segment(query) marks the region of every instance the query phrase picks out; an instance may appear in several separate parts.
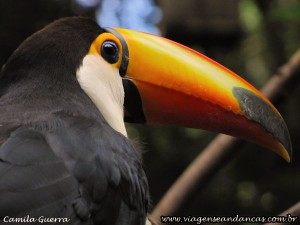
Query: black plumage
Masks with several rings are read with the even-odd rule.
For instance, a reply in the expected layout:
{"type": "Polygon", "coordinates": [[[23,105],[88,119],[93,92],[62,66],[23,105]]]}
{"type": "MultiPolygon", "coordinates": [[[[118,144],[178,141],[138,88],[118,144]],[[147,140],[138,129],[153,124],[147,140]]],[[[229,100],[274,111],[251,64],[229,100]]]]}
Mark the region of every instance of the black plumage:
{"type": "Polygon", "coordinates": [[[123,224],[144,224],[148,205],[148,192],[147,181],[141,165],[141,155],[127,138],[110,127],[94,104],[81,88],[76,78],[76,70],[80,67],[82,60],[87,53],[93,40],[104,31],[92,20],[81,18],[66,18],[49,25],[26,40],[20,46],[13,54],[1,71],[0,80],[0,223],[4,223],[4,218],[21,218],[28,215],[32,218],[38,218],[42,216],[48,218],[70,218],[70,224],[100,224],[104,225],[123,224]]]}

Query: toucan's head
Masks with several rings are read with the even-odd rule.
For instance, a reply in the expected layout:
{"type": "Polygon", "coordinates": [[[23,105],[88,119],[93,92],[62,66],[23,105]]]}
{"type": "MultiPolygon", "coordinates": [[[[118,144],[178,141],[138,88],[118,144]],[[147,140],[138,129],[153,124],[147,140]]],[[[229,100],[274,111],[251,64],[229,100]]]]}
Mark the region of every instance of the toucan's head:
{"type": "MultiPolygon", "coordinates": [[[[76,66],[75,77],[82,90],[87,94],[109,124],[118,131],[126,135],[124,120],[128,122],[145,123],[168,124],[204,129],[224,133],[245,139],[271,149],[290,162],[292,149],[288,130],[282,117],[273,105],[256,89],[237,75],[219,64],[199,53],[189,48],[164,38],[140,32],[116,28],[108,28],[104,29],[97,27],[89,20],[80,18],[63,20],[49,27],[53,30],[57,26],[64,26],[65,34],[63,32],[52,32],[53,37],[47,37],[61,42],[60,46],[65,50],[65,54],[76,66]],[[68,53],[69,47],[67,43],[73,43],[71,53],[75,52],[73,56],[68,53]],[[77,34],[73,39],[67,29],[77,34]],[[60,40],[54,38],[57,33],[60,35],[60,40]],[[77,40],[77,47],[73,44],[77,40]]],[[[68,62],[60,62],[61,65],[68,62]]]]}

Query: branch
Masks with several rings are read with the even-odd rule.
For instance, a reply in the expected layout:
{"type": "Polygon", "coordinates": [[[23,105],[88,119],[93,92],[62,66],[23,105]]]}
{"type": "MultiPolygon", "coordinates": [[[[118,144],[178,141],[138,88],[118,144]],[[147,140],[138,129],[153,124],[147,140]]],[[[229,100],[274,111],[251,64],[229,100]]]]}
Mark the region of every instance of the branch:
{"type": "MultiPolygon", "coordinates": [[[[293,217],[297,216],[297,221],[299,220],[300,212],[300,202],[297,203],[285,211],[278,215],[281,216],[285,216],[286,218],[287,214],[289,214],[293,216],[293,217]]],[[[288,222],[284,223],[266,223],[263,225],[290,225],[291,223],[292,222],[288,222]]],[[[294,224],[296,224],[295,222],[294,224]]]]}
{"type": "MultiPolygon", "coordinates": [[[[240,146],[245,143],[239,139],[229,136],[220,133],[199,155],[187,168],[166,193],[157,205],[150,216],[155,221],[159,224],[161,215],[173,215],[186,205],[195,193],[200,191],[211,178],[218,172],[220,168],[228,163],[233,157],[232,157],[238,150],[240,146]]],[[[279,68],[277,72],[266,84],[260,91],[275,104],[285,100],[285,99],[296,87],[299,82],[300,66],[300,50],[298,50],[285,65],[279,68]]]]}

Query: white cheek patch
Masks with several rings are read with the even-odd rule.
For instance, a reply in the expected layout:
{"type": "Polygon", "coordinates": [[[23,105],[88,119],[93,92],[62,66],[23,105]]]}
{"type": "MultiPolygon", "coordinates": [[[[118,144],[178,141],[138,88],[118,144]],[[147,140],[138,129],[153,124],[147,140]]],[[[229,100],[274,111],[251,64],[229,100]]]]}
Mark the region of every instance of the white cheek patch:
{"type": "Polygon", "coordinates": [[[94,103],[105,119],[112,128],[126,136],[127,134],[123,118],[124,90],[122,83],[122,80],[119,74],[118,69],[113,67],[97,54],[91,54],[84,57],[81,67],[78,70],[76,75],[79,83],[81,87],[94,103]]]}

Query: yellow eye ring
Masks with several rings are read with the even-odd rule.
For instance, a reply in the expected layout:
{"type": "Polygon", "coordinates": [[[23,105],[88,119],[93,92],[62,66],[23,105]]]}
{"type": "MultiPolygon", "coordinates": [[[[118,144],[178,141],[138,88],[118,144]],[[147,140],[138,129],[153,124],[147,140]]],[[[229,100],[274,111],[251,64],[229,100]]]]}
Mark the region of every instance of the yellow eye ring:
{"type": "Polygon", "coordinates": [[[129,54],[127,45],[123,37],[115,30],[110,28],[106,28],[106,32],[99,35],[93,42],[90,48],[89,53],[90,54],[97,54],[101,56],[106,61],[115,67],[119,69],[120,76],[125,76],[127,69],[129,58],[129,54]]]}

